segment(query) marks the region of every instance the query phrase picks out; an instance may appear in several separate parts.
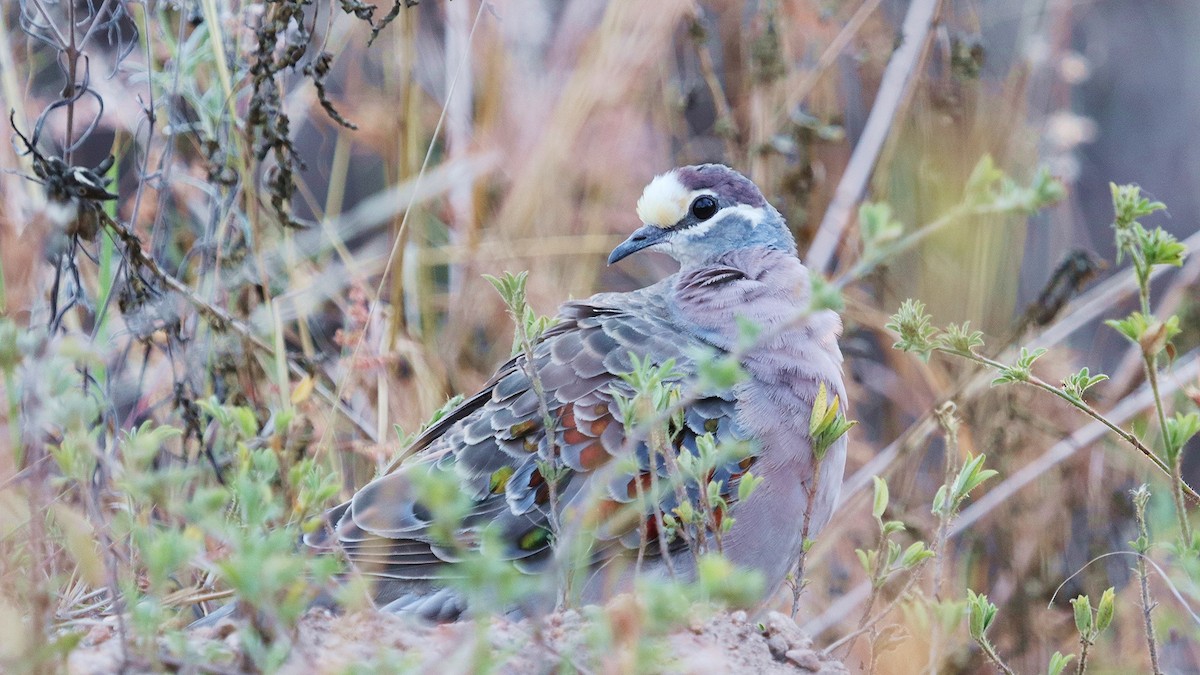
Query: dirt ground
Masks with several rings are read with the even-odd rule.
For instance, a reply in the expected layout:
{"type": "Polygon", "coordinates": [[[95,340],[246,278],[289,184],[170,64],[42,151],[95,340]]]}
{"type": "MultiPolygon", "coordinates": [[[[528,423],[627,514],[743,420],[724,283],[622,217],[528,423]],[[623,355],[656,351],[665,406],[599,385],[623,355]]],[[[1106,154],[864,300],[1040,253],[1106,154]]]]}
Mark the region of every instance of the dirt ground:
{"type": "MultiPolygon", "coordinates": [[[[375,612],[360,612],[340,616],[323,609],[313,609],[302,619],[296,645],[281,672],[295,675],[374,672],[453,673],[489,672],[494,673],[598,672],[603,673],[659,672],[678,673],[778,673],[835,675],[848,672],[840,662],[824,659],[790,617],[773,611],[754,621],[744,612],[721,612],[654,638],[648,638],[643,615],[630,598],[618,598],[605,607],[555,613],[539,621],[494,619],[487,623],[468,622],[440,625],[421,624],[407,618],[375,612]],[[602,613],[608,621],[595,619],[602,613]]],[[[75,675],[111,673],[120,671],[120,648],[113,631],[96,627],[68,660],[68,671],[75,675]]],[[[240,643],[238,623],[226,619],[216,625],[191,631],[188,636],[195,650],[234,655],[240,643]]],[[[199,669],[180,667],[179,672],[237,673],[236,657],[219,664],[215,662],[199,669]]]]}

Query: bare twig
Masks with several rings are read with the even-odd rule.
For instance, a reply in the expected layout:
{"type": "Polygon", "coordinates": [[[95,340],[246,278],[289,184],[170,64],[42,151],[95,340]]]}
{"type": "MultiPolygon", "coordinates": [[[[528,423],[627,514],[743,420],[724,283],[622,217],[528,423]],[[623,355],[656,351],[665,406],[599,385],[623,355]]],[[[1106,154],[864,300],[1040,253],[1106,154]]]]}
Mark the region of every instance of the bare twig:
{"type": "Polygon", "coordinates": [[[825,271],[849,222],[852,209],[862,196],[881,150],[888,136],[896,115],[929,35],[930,29],[941,0],[914,0],[909,6],[902,28],[902,43],[893,54],[884,73],[878,94],[860,138],[804,260],[810,269],[821,272],[825,271]]]}
{"type": "Polygon", "coordinates": [[[709,32],[704,24],[703,12],[698,9],[697,14],[694,18],[693,38],[692,42],[697,54],[701,74],[711,94],[716,112],[717,128],[718,135],[723,138],[726,154],[730,159],[737,157],[735,140],[738,134],[735,118],[727,96],[716,69],[708,44],[709,32]]]}
{"type": "Polygon", "coordinates": [[[842,53],[851,40],[859,31],[865,22],[881,4],[881,0],[864,0],[844,26],[824,50],[815,65],[796,86],[788,91],[784,105],[779,108],[775,123],[776,128],[804,101],[820,79],[842,53]]]}

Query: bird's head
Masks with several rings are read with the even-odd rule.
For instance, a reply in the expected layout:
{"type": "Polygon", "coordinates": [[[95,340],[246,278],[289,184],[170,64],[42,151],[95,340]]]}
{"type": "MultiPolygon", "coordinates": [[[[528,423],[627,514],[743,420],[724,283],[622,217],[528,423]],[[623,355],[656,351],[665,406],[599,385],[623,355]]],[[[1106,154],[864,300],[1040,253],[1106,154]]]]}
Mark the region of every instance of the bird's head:
{"type": "Polygon", "coordinates": [[[612,264],[638,251],[651,248],[670,255],[686,267],[711,261],[732,250],[753,247],[771,248],[796,253],[795,241],[778,211],[769,204],[755,184],[738,172],[718,163],[676,168],[653,179],[645,189],[637,204],[637,213],[644,224],[610,254],[608,263],[612,264]]]}

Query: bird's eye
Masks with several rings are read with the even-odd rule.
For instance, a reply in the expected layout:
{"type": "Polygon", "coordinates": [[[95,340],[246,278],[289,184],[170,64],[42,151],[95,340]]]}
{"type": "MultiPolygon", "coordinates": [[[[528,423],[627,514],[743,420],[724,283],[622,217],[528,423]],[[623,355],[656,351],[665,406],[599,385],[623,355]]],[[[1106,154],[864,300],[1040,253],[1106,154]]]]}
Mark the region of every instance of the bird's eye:
{"type": "Polygon", "coordinates": [[[701,195],[694,200],[690,209],[692,215],[699,221],[704,221],[709,219],[717,212],[718,208],[717,202],[713,197],[706,195],[701,195]]]}

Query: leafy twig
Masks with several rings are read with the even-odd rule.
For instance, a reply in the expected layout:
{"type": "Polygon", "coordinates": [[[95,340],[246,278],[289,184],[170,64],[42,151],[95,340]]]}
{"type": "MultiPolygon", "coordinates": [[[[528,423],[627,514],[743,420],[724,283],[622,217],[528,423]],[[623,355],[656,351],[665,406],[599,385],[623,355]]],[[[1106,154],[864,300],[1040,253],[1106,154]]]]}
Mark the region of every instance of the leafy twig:
{"type": "Polygon", "coordinates": [[[997,614],[997,607],[983,594],[977,594],[972,590],[968,588],[968,627],[970,636],[974,639],[988,659],[992,661],[996,668],[1007,675],[1014,675],[1012,668],[1005,663],[986,635],[997,614]]]}
{"type": "MultiPolygon", "coordinates": [[[[1000,374],[993,380],[994,384],[1016,382],[1023,383],[1053,394],[1102,424],[1140,452],[1168,476],[1172,475],[1171,466],[1146,446],[1137,436],[1115,424],[1072,391],[1054,386],[1032,374],[1032,364],[1045,353],[1045,349],[1028,350],[1024,348],[1016,363],[1011,366],[977,353],[974,349],[981,344],[974,335],[965,335],[952,327],[943,334],[931,324],[931,319],[925,312],[923,303],[913,300],[906,300],[886,327],[900,335],[894,348],[915,353],[925,359],[934,351],[953,355],[983,365],[1000,374]]],[[[1191,487],[1182,482],[1179,489],[1200,504],[1200,497],[1191,487]]]]}
{"type": "Polygon", "coordinates": [[[1087,595],[1081,595],[1070,601],[1073,608],[1076,628],[1080,635],[1080,642],[1081,648],[1076,671],[1077,675],[1083,675],[1086,671],[1090,647],[1094,644],[1099,635],[1106,629],[1113,619],[1115,612],[1115,591],[1111,586],[1103,594],[1097,608],[1093,609],[1087,595]]]}
{"type": "Polygon", "coordinates": [[[872,629],[875,624],[890,612],[897,602],[906,595],[916,582],[923,567],[934,554],[919,540],[904,549],[890,537],[906,529],[906,525],[898,520],[885,521],[883,517],[887,510],[889,499],[889,492],[886,481],[876,476],[872,512],[879,533],[875,550],[868,552],[858,549],[856,553],[870,581],[871,591],[856,630],[826,649],[829,654],[838,646],[844,644],[848,654],[858,636],[872,629]],[[896,575],[903,572],[908,572],[908,578],[900,591],[882,611],[872,616],[871,611],[878,596],[887,582],[896,575]]]}
{"type": "Polygon", "coordinates": [[[822,469],[822,464],[829,448],[852,428],[857,422],[847,420],[840,410],[840,400],[838,394],[830,397],[825,382],[820,382],[810,415],[809,435],[812,440],[812,478],[805,487],[806,495],[806,505],[801,535],[801,549],[793,571],[793,594],[792,617],[798,613],[800,595],[803,588],[805,565],[807,554],[813,543],[810,539],[813,508],[820,490],[822,469]]]}

